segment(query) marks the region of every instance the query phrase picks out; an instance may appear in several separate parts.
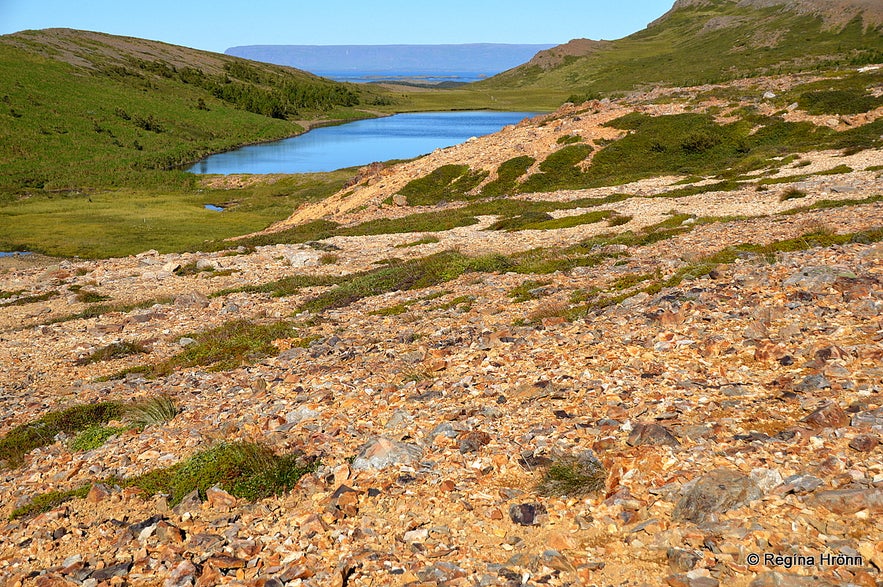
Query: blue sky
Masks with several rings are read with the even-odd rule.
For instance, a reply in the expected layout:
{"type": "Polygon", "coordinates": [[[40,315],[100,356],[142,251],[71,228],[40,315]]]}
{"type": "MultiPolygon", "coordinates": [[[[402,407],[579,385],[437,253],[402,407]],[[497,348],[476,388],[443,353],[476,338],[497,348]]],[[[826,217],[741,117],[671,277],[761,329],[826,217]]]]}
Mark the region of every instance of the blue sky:
{"type": "Polygon", "coordinates": [[[222,52],[230,46],[257,44],[339,45],[344,44],[428,44],[484,42],[499,43],[563,43],[573,38],[616,39],[641,29],[670,8],[674,0],[512,0],[485,2],[478,0],[217,0],[210,2],[199,0],[0,0],[0,35],[21,30],[57,27],[75,28],[150,39],[212,51],[222,52]]]}

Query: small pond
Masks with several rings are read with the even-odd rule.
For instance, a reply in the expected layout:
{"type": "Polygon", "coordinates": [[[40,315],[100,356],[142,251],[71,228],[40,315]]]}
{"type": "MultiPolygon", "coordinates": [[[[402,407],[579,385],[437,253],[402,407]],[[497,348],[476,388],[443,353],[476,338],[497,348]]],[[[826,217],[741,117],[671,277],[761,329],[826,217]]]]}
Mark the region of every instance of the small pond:
{"type": "Polygon", "coordinates": [[[506,126],[536,115],[531,112],[460,111],[399,114],[387,117],[357,121],[341,125],[317,128],[296,137],[274,142],[248,146],[229,152],[213,155],[193,165],[187,171],[199,174],[238,174],[303,173],[330,171],[347,167],[366,165],[373,162],[413,158],[441,148],[464,142],[470,138],[494,133],[506,126]]]}

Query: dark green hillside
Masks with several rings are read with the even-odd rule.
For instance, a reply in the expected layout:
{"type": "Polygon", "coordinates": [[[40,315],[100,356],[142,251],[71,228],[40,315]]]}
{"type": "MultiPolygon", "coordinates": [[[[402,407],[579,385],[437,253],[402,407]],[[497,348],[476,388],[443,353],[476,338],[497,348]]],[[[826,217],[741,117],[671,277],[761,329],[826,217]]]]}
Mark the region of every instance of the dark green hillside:
{"type": "Polygon", "coordinates": [[[795,72],[883,62],[883,31],[876,15],[854,16],[846,23],[832,21],[828,2],[805,0],[798,13],[791,2],[770,6],[725,0],[680,0],[673,10],[641,31],[619,40],[585,47],[576,42],[553,49],[528,63],[475,85],[487,89],[520,87],[525,88],[566,90],[578,97],[655,86],[692,86],[760,75],[795,72]]]}
{"type": "Polygon", "coordinates": [[[333,118],[340,119],[369,116],[357,108],[382,100],[376,89],[332,82],[300,71],[151,41],[62,29],[27,31],[0,38],[0,190],[43,189],[50,190],[135,183],[139,185],[189,181],[183,174],[156,173],[204,156],[247,143],[280,138],[302,132],[304,122],[333,118]]]}

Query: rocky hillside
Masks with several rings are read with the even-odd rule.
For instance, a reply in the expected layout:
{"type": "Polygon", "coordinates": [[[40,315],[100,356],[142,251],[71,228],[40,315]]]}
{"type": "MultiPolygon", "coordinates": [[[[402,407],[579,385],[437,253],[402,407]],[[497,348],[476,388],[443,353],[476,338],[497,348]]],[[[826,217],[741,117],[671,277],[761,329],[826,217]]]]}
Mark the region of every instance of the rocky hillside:
{"type": "MultiPolygon", "coordinates": [[[[738,5],[757,9],[773,7],[798,13],[822,18],[831,27],[842,27],[858,17],[865,28],[879,28],[883,23],[883,6],[874,0],[837,0],[831,1],[809,0],[738,0],[738,5]]],[[[690,7],[707,7],[716,5],[715,0],[676,0],[671,11],[655,22],[663,21],[671,12],[690,7]]]]}
{"type": "Polygon", "coordinates": [[[371,166],[330,201],[305,206],[272,230],[219,245],[214,252],[139,255],[98,261],[5,257],[0,274],[0,577],[6,585],[218,585],[271,586],[472,585],[873,586],[883,580],[883,190],[883,88],[878,67],[820,77],[773,77],[722,85],[671,89],[564,106],[558,111],[407,163],[371,166]]]}
{"type": "Polygon", "coordinates": [[[668,12],[641,31],[614,41],[594,41],[578,39],[540,53],[530,62],[480,83],[488,90],[515,87],[543,89],[568,89],[576,94],[589,95],[628,91],[638,87],[696,85],[787,72],[804,72],[844,64],[857,65],[880,62],[883,49],[883,8],[875,0],[801,0],[796,2],[781,0],[678,0],[668,12]]]}

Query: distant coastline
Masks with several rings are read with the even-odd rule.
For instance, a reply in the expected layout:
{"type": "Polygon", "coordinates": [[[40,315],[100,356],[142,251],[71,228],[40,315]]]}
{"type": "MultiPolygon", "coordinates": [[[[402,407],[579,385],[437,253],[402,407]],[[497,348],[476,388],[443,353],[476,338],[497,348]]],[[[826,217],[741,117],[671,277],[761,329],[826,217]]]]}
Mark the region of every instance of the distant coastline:
{"type": "Polygon", "coordinates": [[[317,70],[310,73],[341,82],[358,83],[398,83],[429,84],[456,83],[460,84],[476,82],[499,73],[494,71],[480,72],[388,72],[366,71],[335,71],[317,70]]]}

